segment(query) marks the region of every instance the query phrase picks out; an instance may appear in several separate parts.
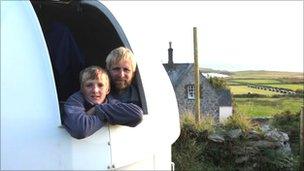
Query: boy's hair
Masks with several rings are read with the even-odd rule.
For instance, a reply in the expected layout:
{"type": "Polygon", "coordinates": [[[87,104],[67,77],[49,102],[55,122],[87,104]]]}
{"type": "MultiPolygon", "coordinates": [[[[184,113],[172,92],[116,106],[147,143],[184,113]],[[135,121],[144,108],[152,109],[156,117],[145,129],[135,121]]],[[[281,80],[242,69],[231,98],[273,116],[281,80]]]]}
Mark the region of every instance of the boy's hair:
{"type": "Polygon", "coordinates": [[[88,80],[94,80],[101,79],[102,75],[105,75],[107,79],[107,83],[110,88],[110,82],[108,74],[104,69],[98,66],[91,66],[89,67],[88,67],[82,70],[79,75],[79,79],[81,88],[82,88],[84,82],[88,80]]]}
{"type": "Polygon", "coordinates": [[[132,72],[134,72],[136,68],[136,62],[135,57],[131,50],[127,48],[123,47],[119,47],[114,49],[113,49],[108,55],[106,59],[106,66],[109,71],[111,70],[111,67],[112,65],[117,63],[122,60],[130,60],[131,62],[132,72]]]}

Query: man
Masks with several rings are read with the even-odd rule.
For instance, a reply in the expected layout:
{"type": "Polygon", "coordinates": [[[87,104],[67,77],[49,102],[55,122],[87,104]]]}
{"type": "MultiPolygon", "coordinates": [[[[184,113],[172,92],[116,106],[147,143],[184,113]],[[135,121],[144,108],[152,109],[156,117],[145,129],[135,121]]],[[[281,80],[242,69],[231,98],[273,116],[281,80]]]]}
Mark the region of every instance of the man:
{"type": "Polygon", "coordinates": [[[106,60],[106,67],[110,74],[112,87],[111,95],[114,98],[126,103],[133,103],[139,106],[141,106],[141,102],[140,102],[137,88],[134,86],[133,82],[135,75],[136,67],[136,63],[135,58],[131,50],[127,48],[123,47],[118,47],[110,52],[107,57],[106,60]]]}
{"type": "Polygon", "coordinates": [[[110,83],[109,78],[106,71],[101,68],[97,66],[92,66],[85,69],[80,72],[80,90],[69,97],[64,106],[65,114],[63,118],[63,124],[68,132],[75,138],[80,139],[87,137],[91,135],[101,128],[107,122],[110,124],[117,124],[129,126],[134,127],[140,123],[142,119],[143,112],[141,108],[134,104],[130,103],[123,103],[111,98],[106,96],[110,93],[110,83]]]}

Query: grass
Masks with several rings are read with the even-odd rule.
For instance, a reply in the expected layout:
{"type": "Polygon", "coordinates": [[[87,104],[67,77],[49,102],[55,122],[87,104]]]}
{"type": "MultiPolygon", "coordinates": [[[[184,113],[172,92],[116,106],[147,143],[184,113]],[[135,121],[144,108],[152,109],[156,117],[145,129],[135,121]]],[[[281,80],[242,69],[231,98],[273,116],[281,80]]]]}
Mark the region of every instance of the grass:
{"type": "Polygon", "coordinates": [[[303,106],[304,102],[304,98],[234,98],[236,106],[235,107],[237,112],[242,113],[248,116],[253,117],[270,117],[288,110],[293,113],[295,113],[299,111],[301,106],[303,106]]]}
{"type": "Polygon", "coordinates": [[[283,88],[290,89],[294,91],[299,90],[297,89],[303,90],[304,88],[304,84],[266,84],[264,85],[278,88],[283,88]]]}
{"type": "Polygon", "coordinates": [[[227,129],[240,129],[244,132],[246,132],[252,129],[253,129],[253,125],[249,117],[245,115],[238,113],[236,113],[234,114],[228,118],[224,124],[227,129]]]}
{"type": "Polygon", "coordinates": [[[196,130],[202,131],[213,132],[214,130],[214,128],[215,122],[213,117],[204,117],[200,118],[200,122],[197,124],[195,124],[195,118],[193,114],[187,113],[188,114],[183,114],[181,117],[181,122],[184,124],[181,126],[186,126],[186,127],[190,125],[194,126],[196,130]]]}

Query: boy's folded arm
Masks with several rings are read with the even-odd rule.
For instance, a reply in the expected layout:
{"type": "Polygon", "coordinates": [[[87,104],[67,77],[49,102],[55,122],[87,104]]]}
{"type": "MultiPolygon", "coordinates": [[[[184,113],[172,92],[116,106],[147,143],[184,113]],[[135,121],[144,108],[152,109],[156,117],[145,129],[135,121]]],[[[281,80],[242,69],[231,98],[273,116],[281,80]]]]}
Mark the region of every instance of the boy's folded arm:
{"type": "Polygon", "coordinates": [[[95,106],[96,109],[95,114],[99,116],[101,120],[106,120],[111,124],[115,124],[124,125],[128,126],[133,127],[137,126],[142,120],[143,113],[142,109],[138,106],[134,104],[130,103],[122,103],[118,101],[116,101],[111,103],[107,103],[95,106]]]}
{"type": "Polygon", "coordinates": [[[87,137],[91,135],[101,128],[104,124],[99,118],[98,116],[94,115],[90,115],[86,114],[85,110],[83,107],[79,106],[75,106],[67,104],[66,104],[64,108],[65,112],[64,119],[63,117],[63,122],[65,127],[72,137],[73,136],[74,138],[81,139],[87,137]]]}

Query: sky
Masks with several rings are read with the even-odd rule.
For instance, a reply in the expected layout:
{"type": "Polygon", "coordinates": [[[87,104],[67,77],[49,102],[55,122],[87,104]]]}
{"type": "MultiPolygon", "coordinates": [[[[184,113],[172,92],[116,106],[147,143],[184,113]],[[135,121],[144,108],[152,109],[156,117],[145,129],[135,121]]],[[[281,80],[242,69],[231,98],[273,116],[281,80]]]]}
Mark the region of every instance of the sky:
{"type": "Polygon", "coordinates": [[[262,70],[303,72],[303,1],[146,1],[142,2],[138,1],[110,1],[108,2],[103,2],[110,10],[122,27],[127,36],[132,35],[133,41],[137,48],[141,48],[148,51],[152,49],[158,52],[156,56],[162,63],[167,63],[168,59],[168,53],[169,41],[172,41],[173,54],[175,63],[193,62],[193,27],[197,27],[199,65],[204,68],[208,68],[231,71],[250,70],[262,70]]]}

